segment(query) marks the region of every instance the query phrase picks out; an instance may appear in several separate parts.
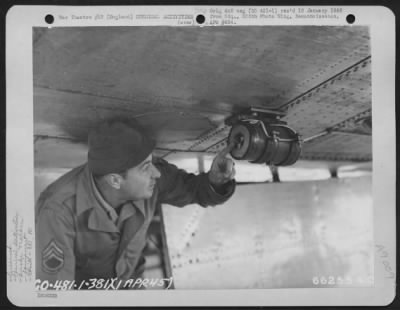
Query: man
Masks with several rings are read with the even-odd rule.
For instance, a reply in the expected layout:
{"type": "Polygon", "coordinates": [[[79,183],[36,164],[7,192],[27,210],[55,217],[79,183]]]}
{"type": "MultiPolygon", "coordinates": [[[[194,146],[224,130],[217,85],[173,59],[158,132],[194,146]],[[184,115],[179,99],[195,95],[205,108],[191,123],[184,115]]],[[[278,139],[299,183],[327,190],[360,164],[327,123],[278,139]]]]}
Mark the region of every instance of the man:
{"type": "Polygon", "coordinates": [[[155,143],[147,137],[142,128],[136,122],[124,120],[112,120],[104,123],[90,133],[88,140],[88,163],[74,169],[61,177],[48,187],[39,197],[36,221],[36,262],[37,278],[42,281],[47,280],[54,283],[58,280],[74,280],[77,285],[94,278],[106,280],[116,278],[124,281],[141,277],[144,270],[144,260],[142,254],[146,239],[146,234],[156,208],[159,203],[166,203],[180,207],[190,204],[196,203],[204,207],[223,203],[233,194],[235,187],[233,161],[225,156],[231,151],[228,147],[215,157],[209,172],[196,175],[187,173],[161,159],[153,158],[152,153],[155,143]]]}

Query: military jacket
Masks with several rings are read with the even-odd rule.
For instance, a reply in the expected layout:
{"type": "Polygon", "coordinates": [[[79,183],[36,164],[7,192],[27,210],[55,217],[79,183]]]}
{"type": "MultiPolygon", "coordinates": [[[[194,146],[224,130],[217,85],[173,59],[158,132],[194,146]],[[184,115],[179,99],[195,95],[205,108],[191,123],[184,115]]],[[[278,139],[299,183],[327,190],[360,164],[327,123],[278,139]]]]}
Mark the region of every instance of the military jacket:
{"type": "Polygon", "coordinates": [[[37,279],[50,281],[63,280],[73,280],[77,283],[95,278],[100,279],[117,278],[125,280],[137,277],[143,270],[138,270],[140,260],[145,244],[147,231],[157,206],[161,203],[165,203],[180,207],[195,203],[205,207],[223,203],[234,193],[235,182],[231,181],[226,188],[226,192],[222,195],[214,190],[210,184],[206,172],[196,175],[188,173],[161,159],[156,159],[154,163],[161,175],[157,182],[151,198],[142,201],[128,202],[123,206],[118,219],[118,224],[112,221],[105,210],[96,199],[90,172],[86,164],[76,168],[62,176],[48,187],[39,197],[36,208],[36,265],[37,279]]]}

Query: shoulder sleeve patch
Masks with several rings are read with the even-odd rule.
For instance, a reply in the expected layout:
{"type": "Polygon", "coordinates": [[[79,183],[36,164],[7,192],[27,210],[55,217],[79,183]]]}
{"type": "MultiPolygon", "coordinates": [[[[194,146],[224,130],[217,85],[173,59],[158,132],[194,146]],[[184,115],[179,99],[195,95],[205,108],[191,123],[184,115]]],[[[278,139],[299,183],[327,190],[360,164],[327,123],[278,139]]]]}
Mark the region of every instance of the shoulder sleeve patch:
{"type": "Polygon", "coordinates": [[[64,263],[64,253],[62,249],[57,243],[54,239],[52,239],[42,252],[42,268],[44,272],[53,274],[56,273],[63,267],[64,263]]]}

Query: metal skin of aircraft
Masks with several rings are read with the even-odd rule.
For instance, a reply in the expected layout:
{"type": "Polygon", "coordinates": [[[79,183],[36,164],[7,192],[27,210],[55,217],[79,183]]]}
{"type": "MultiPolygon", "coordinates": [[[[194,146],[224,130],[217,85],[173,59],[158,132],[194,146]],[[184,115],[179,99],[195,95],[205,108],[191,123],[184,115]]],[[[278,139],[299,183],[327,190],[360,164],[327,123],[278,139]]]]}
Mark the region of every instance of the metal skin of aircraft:
{"type": "MultiPolygon", "coordinates": [[[[216,152],[227,137],[230,128],[223,123],[226,118],[248,107],[266,108],[285,112],[283,119],[304,138],[317,137],[303,145],[301,159],[331,161],[368,161],[372,160],[371,133],[367,125],[371,115],[371,61],[368,28],[359,26],[346,27],[280,26],[276,27],[211,27],[207,28],[187,27],[138,27],[36,28],[33,33],[34,58],[33,69],[35,133],[38,151],[61,141],[85,142],[88,129],[101,119],[122,115],[135,117],[155,135],[159,155],[165,156],[174,150],[186,152],[216,152]]],[[[64,158],[60,159],[58,168],[66,165],[64,158]]]]}
{"type": "MultiPolygon", "coordinates": [[[[100,121],[119,116],[136,118],[157,141],[155,155],[173,161],[194,160],[193,172],[204,171],[205,161],[226,146],[231,127],[225,120],[250,108],[280,112],[283,120],[300,135],[302,142],[300,159],[292,166],[303,170],[323,168],[335,175],[340,167],[371,172],[372,166],[371,53],[368,26],[239,26],[235,27],[74,27],[33,28],[33,87],[36,194],[57,175],[84,162],[86,158],[86,142],[88,131],[100,121]]],[[[372,217],[371,182],[367,179],[341,181],[272,183],[268,190],[265,184],[243,184],[232,204],[236,214],[228,221],[221,221],[230,212],[223,207],[210,210],[192,206],[180,210],[164,205],[163,214],[168,252],[164,255],[177,288],[243,288],[309,287],[322,282],[321,277],[334,277],[336,286],[341,278],[350,286],[362,275],[363,284],[371,282],[372,232],[369,226],[372,217]],[[344,207],[347,198],[362,215],[353,213],[344,207]],[[243,218],[247,218],[237,233],[229,230],[243,218]],[[211,280],[205,276],[215,273],[222,275],[211,280]],[[275,207],[264,205],[268,196],[275,207]],[[253,218],[243,211],[244,206],[253,213],[253,218]],[[321,236],[321,230],[328,231],[328,238],[321,236]],[[276,211],[280,200],[284,211],[276,211]],[[346,233],[339,236],[334,234],[337,229],[346,233]],[[354,219],[355,225],[345,219],[349,216],[354,219]],[[234,281],[242,275],[243,281],[234,281]],[[357,265],[365,269],[355,270],[357,265]]],[[[268,166],[238,161],[237,168],[247,175],[241,179],[247,183],[257,181],[243,170],[268,166]]]]}

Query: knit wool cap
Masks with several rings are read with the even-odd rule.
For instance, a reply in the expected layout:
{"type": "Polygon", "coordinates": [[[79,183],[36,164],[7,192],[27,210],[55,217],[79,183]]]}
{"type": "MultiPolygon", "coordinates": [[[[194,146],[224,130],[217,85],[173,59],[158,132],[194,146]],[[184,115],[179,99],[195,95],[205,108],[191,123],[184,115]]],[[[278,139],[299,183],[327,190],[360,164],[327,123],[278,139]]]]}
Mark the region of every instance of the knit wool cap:
{"type": "Polygon", "coordinates": [[[95,175],[101,176],[111,173],[120,173],[138,165],[148,157],[155,147],[155,141],[151,140],[145,133],[143,129],[137,123],[132,120],[128,121],[110,121],[103,123],[89,133],[88,142],[89,149],[88,154],[88,166],[90,171],[95,175]]]}

